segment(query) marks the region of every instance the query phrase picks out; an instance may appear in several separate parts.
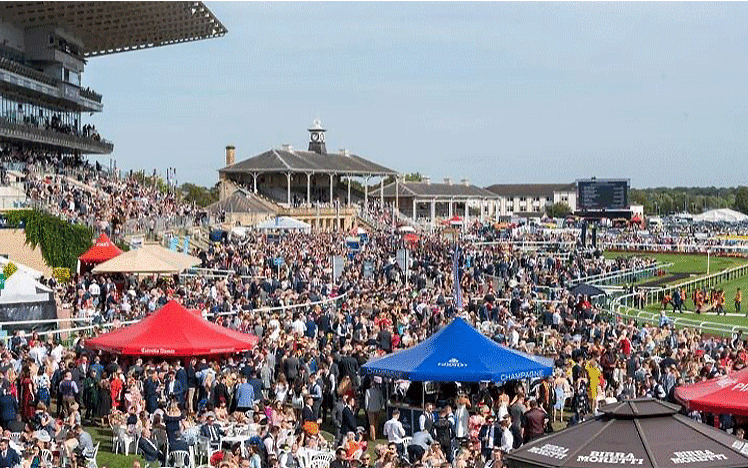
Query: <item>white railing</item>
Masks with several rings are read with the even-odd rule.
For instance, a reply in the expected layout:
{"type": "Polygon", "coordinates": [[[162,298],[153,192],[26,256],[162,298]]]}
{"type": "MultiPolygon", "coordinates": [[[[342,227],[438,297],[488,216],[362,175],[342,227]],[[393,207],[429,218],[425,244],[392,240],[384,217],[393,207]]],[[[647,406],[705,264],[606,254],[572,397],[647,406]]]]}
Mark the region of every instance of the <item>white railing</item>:
{"type": "Polygon", "coordinates": [[[643,278],[651,276],[664,268],[672,267],[673,263],[662,263],[658,263],[644,267],[621,270],[578,278],[574,278],[569,281],[570,286],[582,283],[594,285],[602,285],[628,283],[639,281],[643,278]]]}
{"type": "MultiPolygon", "coordinates": [[[[265,307],[254,309],[254,311],[266,314],[278,311],[291,310],[299,308],[310,307],[329,304],[344,299],[348,294],[347,292],[338,296],[325,298],[319,301],[294,304],[272,307],[265,307]]],[[[60,334],[91,330],[95,328],[109,328],[114,326],[114,323],[103,323],[100,324],[49,330],[37,331],[39,336],[60,334]]],[[[35,324],[83,321],[93,321],[93,317],[78,318],[73,317],[62,319],[53,319],[37,320],[18,322],[0,322],[0,326],[6,325],[35,324]]],[[[204,315],[211,317],[236,315],[237,311],[230,311],[215,314],[209,313],[204,315]]],[[[118,324],[122,326],[133,324],[138,322],[142,319],[123,321],[118,324]]],[[[14,337],[6,336],[0,339],[7,341],[14,337]]],[[[31,334],[32,330],[24,330],[25,335],[31,334]]]]}
{"type": "MultiPolygon", "coordinates": [[[[644,295],[644,303],[636,304],[640,299],[639,293],[625,294],[614,299],[611,303],[610,312],[623,318],[634,318],[652,323],[659,324],[660,314],[636,308],[660,303],[665,294],[671,293],[677,288],[689,292],[702,287],[711,288],[723,282],[732,280],[748,275],[748,263],[740,266],[665,287],[653,290],[646,291],[644,295]]],[[[722,334],[732,334],[739,330],[748,331],[748,324],[735,325],[683,317],[668,317],[668,321],[677,326],[683,326],[697,328],[703,331],[722,334]]]]}

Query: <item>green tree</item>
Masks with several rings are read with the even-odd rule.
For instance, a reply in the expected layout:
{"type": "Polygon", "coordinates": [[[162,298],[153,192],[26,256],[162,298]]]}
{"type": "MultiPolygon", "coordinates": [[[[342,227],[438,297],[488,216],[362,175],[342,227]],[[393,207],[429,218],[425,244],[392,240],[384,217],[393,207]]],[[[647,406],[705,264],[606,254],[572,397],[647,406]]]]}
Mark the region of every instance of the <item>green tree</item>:
{"type": "Polygon", "coordinates": [[[217,184],[210,188],[204,187],[190,183],[185,183],[180,186],[180,191],[185,202],[190,203],[194,203],[200,207],[204,207],[219,200],[219,189],[217,184]]]}
{"type": "Polygon", "coordinates": [[[733,205],[734,209],[748,215],[748,187],[744,186],[739,186],[735,192],[735,197],[733,205]]]}
{"type": "Polygon", "coordinates": [[[571,213],[571,209],[566,203],[558,202],[553,204],[546,207],[546,213],[548,217],[555,218],[561,218],[565,217],[571,213]]]}

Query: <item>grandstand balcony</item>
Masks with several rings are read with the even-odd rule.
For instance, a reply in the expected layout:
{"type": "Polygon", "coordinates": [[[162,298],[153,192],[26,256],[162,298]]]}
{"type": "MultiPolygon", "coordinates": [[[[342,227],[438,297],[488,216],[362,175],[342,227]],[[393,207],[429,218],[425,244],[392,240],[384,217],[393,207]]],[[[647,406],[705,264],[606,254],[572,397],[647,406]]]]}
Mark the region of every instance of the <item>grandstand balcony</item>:
{"type": "Polygon", "coordinates": [[[101,95],[92,91],[56,79],[42,72],[26,66],[16,61],[0,56],[0,85],[3,89],[7,89],[19,94],[51,103],[62,104],[64,107],[83,112],[101,112],[103,108],[101,95]]]}
{"type": "Polygon", "coordinates": [[[34,126],[22,124],[12,123],[0,117],[0,139],[26,143],[32,143],[61,150],[65,152],[76,150],[86,154],[108,154],[112,152],[114,147],[112,143],[102,139],[97,140],[92,138],[85,137],[62,133],[52,130],[48,130],[34,126]]]}

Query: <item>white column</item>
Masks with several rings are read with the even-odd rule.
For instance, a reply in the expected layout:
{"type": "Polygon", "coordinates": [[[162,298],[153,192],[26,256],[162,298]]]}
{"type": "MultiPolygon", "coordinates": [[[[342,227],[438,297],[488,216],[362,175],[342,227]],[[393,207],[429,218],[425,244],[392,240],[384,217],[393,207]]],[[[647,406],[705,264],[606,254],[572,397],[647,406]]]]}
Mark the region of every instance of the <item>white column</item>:
{"type": "Polygon", "coordinates": [[[381,209],[384,209],[384,180],[385,180],[384,176],[380,176],[380,205],[381,209]]]}
{"type": "Polygon", "coordinates": [[[412,215],[413,221],[416,222],[417,220],[417,202],[415,197],[413,198],[412,207],[413,208],[412,215]]]}
{"type": "Polygon", "coordinates": [[[369,176],[365,176],[364,193],[365,197],[364,202],[364,206],[365,210],[368,210],[368,186],[369,176]]]}
{"type": "Polygon", "coordinates": [[[312,175],[311,173],[307,173],[307,195],[306,199],[307,205],[311,205],[310,191],[311,179],[312,175]]]}
{"type": "Polygon", "coordinates": [[[399,212],[399,174],[396,174],[395,179],[395,206],[397,211],[399,212]]]}
{"type": "Polygon", "coordinates": [[[336,175],[332,173],[330,174],[329,175],[330,183],[330,187],[329,189],[330,193],[330,197],[329,201],[332,205],[333,201],[333,189],[334,175],[336,175]]]}
{"type": "Polygon", "coordinates": [[[485,199],[481,199],[480,202],[480,220],[482,223],[485,219],[485,214],[484,210],[485,206],[485,199]]]}
{"type": "Polygon", "coordinates": [[[347,205],[350,206],[351,204],[351,178],[349,174],[347,177],[347,205]]]}
{"type": "Polygon", "coordinates": [[[287,174],[286,172],[287,180],[287,203],[290,209],[291,205],[291,174],[289,171],[287,174]]]}
{"type": "Polygon", "coordinates": [[[453,216],[453,199],[450,199],[448,203],[448,213],[450,220],[453,216]]]}
{"type": "Polygon", "coordinates": [[[432,230],[435,226],[436,208],[436,200],[432,198],[431,203],[431,224],[432,230]]]}
{"type": "Polygon", "coordinates": [[[257,193],[257,179],[258,175],[257,173],[253,173],[253,190],[256,195],[257,193]]]}
{"type": "Polygon", "coordinates": [[[465,206],[463,224],[463,230],[467,229],[469,214],[469,210],[468,199],[466,199],[465,202],[465,206]]]}

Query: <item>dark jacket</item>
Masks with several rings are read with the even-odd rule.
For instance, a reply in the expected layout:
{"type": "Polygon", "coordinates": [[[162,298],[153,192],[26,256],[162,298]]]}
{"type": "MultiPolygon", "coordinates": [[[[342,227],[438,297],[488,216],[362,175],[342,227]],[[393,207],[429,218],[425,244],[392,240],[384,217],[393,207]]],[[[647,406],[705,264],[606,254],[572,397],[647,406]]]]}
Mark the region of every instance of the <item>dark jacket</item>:
{"type": "Polygon", "coordinates": [[[346,405],[343,410],[342,417],[341,434],[346,434],[349,432],[356,432],[358,426],[354,415],[352,409],[346,405]]]}

